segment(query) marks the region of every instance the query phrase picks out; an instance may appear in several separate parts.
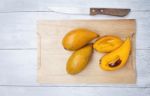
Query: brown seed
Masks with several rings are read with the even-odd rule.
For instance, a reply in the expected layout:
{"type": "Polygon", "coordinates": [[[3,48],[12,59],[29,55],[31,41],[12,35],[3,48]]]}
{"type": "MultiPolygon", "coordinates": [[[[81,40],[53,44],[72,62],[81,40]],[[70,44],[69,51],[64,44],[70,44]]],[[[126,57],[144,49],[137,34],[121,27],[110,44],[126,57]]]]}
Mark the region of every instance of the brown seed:
{"type": "Polygon", "coordinates": [[[108,64],[110,68],[111,67],[115,67],[121,64],[121,60],[119,58],[116,62],[108,64]]]}

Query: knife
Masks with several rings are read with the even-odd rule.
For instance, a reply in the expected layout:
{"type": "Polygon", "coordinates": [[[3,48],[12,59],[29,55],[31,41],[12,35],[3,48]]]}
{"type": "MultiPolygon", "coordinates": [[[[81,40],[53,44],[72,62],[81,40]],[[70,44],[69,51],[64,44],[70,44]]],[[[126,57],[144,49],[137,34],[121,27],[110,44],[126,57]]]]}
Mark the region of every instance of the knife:
{"type": "Polygon", "coordinates": [[[117,16],[122,17],[128,15],[128,14],[130,11],[130,9],[116,8],[83,8],[69,7],[49,7],[49,9],[48,7],[49,11],[54,12],[68,14],[78,14],[82,15],[80,14],[95,15],[106,15],[117,16]]]}

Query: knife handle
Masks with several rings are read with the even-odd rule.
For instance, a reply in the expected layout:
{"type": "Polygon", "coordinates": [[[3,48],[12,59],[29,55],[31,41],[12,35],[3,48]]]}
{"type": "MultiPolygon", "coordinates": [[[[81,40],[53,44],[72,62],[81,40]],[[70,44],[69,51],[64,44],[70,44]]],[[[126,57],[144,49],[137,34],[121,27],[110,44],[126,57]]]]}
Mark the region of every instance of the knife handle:
{"type": "Polygon", "coordinates": [[[105,9],[99,8],[90,8],[90,15],[92,15],[103,14],[104,10],[105,9]]]}
{"type": "Polygon", "coordinates": [[[111,15],[115,16],[115,15],[119,16],[120,14],[120,16],[124,15],[129,12],[131,10],[129,9],[124,9],[110,8],[90,8],[90,15],[96,15],[100,14],[107,15],[111,15]],[[124,11],[123,12],[123,10],[124,10],[124,11]],[[125,14],[124,13],[125,11],[125,14]]]}

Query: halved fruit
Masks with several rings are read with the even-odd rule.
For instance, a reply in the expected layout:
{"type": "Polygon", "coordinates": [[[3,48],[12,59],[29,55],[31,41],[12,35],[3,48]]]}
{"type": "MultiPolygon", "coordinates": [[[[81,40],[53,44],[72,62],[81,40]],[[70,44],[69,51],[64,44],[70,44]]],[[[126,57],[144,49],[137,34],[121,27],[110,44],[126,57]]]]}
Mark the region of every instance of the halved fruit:
{"type": "Polygon", "coordinates": [[[131,48],[131,44],[130,37],[127,37],[127,38],[121,46],[122,47],[120,47],[117,49],[113,51],[112,52],[105,55],[101,58],[100,63],[100,67],[104,70],[111,71],[119,69],[123,67],[123,65],[124,67],[128,59],[130,52],[131,48]]]}
{"type": "Polygon", "coordinates": [[[87,29],[79,28],[80,29],[76,29],[71,31],[67,33],[63,39],[62,43],[64,48],[68,50],[74,51],[79,49],[83,47],[91,41],[99,36],[99,35],[94,32],[87,29]]]}
{"type": "Polygon", "coordinates": [[[115,36],[105,36],[99,39],[95,42],[93,48],[94,46],[94,50],[95,49],[99,52],[110,52],[120,47],[123,42],[119,37],[115,36]]]}

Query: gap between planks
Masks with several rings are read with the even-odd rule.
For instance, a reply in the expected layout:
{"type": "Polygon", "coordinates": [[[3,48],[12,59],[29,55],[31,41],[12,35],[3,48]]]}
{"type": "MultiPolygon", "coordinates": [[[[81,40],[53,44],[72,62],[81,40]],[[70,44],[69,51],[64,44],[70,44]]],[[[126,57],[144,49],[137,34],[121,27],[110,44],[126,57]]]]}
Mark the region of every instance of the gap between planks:
{"type": "MultiPolygon", "coordinates": [[[[28,13],[32,12],[36,12],[34,13],[39,12],[49,12],[63,14],[68,14],[69,16],[69,13],[64,13],[53,11],[0,11],[0,13],[26,13],[30,12],[28,13]]],[[[132,8],[130,12],[150,12],[150,10],[132,10],[132,8]]],[[[82,14],[77,14],[78,15],[84,15],[82,14]]],[[[73,15],[77,15],[75,14],[73,14],[73,15]]],[[[87,15],[88,15],[88,14],[87,13],[87,15]]]]}
{"type": "Polygon", "coordinates": [[[4,49],[5,48],[1,49],[0,50],[37,50],[37,48],[6,48],[4,49]]]}
{"type": "Polygon", "coordinates": [[[72,85],[74,86],[68,85],[42,85],[40,86],[41,85],[37,86],[32,85],[34,86],[30,85],[0,85],[0,87],[42,87],[40,88],[45,87],[63,87],[61,88],[65,87],[63,88],[68,87],[66,88],[71,87],[104,87],[108,88],[106,87],[111,88],[150,88],[150,86],[134,86],[130,85],[132,86],[128,85],[121,85],[123,86],[119,85],[121,86],[113,85],[114,86],[107,85],[109,86],[105,85],[107,86],[103,85],[72,85]]]}

